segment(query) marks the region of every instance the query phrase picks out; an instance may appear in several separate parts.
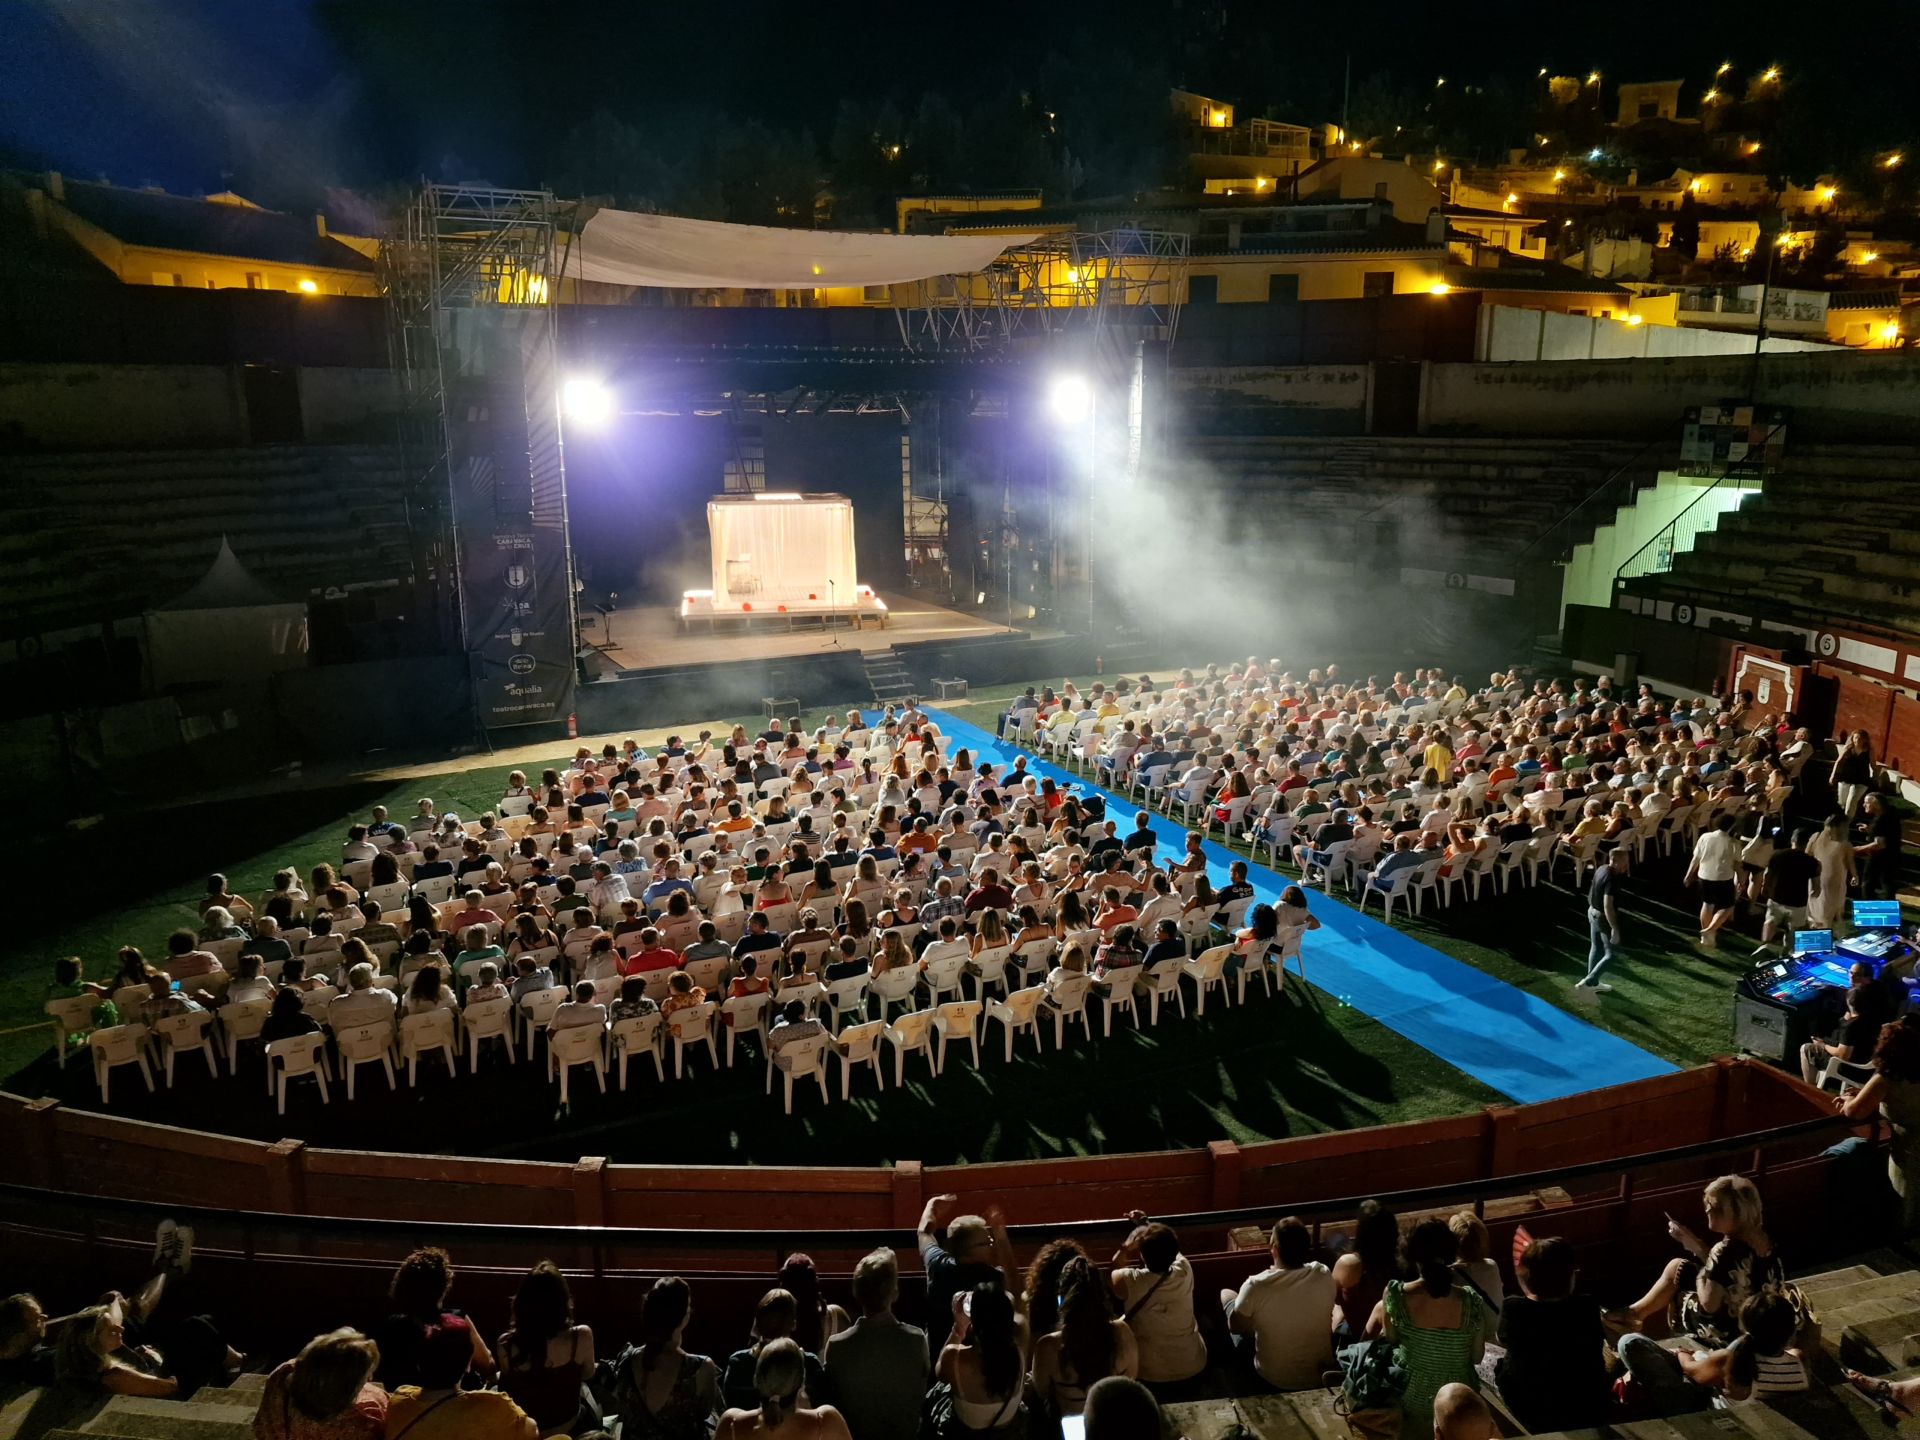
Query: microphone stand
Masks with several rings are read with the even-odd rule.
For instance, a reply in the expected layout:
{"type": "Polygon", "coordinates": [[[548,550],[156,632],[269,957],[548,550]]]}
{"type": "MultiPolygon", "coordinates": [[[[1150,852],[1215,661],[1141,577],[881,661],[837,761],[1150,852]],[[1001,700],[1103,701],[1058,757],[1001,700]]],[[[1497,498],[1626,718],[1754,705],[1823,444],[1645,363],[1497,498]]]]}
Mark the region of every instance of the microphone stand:
{"type": "Polygon", "coordinates": [[[836,649],[840,648],[837,632],[837,584],[834,578],[829,578],[830,596],[829,630],[831,647],[836,649]]]}

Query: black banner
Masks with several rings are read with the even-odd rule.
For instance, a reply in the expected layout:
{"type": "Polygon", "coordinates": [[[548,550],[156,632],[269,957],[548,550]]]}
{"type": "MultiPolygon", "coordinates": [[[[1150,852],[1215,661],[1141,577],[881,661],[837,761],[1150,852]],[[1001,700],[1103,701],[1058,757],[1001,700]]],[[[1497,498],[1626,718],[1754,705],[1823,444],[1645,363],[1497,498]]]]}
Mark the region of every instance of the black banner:
{"type": "Polygon", "coordinates": [[[479,717],[488,729],[562,720],[572,709],[575,644],[554,352],[549,316],[539,307],[501,307],[454,311],[447,369],[447,424],[464,636],[479,717]]]}

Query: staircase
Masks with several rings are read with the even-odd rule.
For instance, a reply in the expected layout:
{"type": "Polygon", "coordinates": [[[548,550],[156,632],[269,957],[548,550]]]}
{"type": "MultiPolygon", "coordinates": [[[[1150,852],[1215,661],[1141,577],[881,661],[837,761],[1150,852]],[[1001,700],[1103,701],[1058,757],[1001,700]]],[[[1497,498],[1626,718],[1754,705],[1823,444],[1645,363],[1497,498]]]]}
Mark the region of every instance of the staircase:
{"type": "Polygon", "coordinates": [[[880,704],[903,701],[913,694],[914,688],[908,676],[904,663],[890,646],[884,649],[861,652],[861,660],[875,703],[880,704]]]}

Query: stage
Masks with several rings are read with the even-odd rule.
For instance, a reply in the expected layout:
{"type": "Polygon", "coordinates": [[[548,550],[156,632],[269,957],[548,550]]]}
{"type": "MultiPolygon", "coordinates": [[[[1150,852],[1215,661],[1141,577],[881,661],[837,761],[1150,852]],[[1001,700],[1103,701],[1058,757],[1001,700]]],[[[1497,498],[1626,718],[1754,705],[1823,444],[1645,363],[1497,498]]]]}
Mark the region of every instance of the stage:
{"type": "Polygon", "coordinates": [[[1019,630],[983,614],[972,615],[941,607],[916,594],[880,591],[887,608],[884,626],[869,616],[857,626],[844,614],[834,624],[819,616],[798,616],[784,622],[774,614],[750,622],[697,620],[683,625],[676,605],[664,604],[618,609],[607,616],[592,608],[582,610],[582,645],[594,647],[585,665],[594,678],[731,661],[755,662],[814,656],[828,651],[868,652],[933,643],[979,641],[995,636],[1019,641],[1040,634],[1031,627],[1019,630]]]}

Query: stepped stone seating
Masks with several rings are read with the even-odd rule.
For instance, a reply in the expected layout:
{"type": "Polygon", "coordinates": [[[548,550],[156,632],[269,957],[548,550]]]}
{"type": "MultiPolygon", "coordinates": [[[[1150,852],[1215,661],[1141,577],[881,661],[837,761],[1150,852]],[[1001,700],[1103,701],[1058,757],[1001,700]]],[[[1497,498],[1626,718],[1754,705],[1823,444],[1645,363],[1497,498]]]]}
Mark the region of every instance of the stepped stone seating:
{"type": "Polygon", "coordinates": [[[118,1437],[122,1440],[252,1440],[252,1422],[266,1383],[264,1374],[244,1374],[229,1387],[204,1387],[186,1401],[118,1396],[74,1396],[58,1390],[30,1390],[0,1406],[0,1440],[78,1440],[82,1437],[118,1437]]]}
{"type": "Polygon", "coordinates": [[[1920,485],[1914,484],[1912,451],[1906,447],[1827,446],[1789,453],[1780,467],[1765,478],[1763,491],[1696,539],[1693,550],[1675,556],[1672,572],[1629,581],[1630,592],[1672,599],[1704,591],[1726,598],[1731,609],[1754,609],[1777,618],[1818,624],[1845,617],[1910,634],[1920,634],[1920,485]]]}
{"type": "Polygon", "coordinates": [[[1632,487],[1619,489],[1619,500],[1655,480],[1663,449],[1629,442],[1434,438],[1346,438],[1334,440],[1284,436],[1185,435],[1177,443],[1198,467],[1197,486],[1217,488],[1239,519],[1264,520],[1292,535],[1304,529],[1343,549],[1367,542],[1355,532],[1360,523],[1396,519],[1419,528],[1414,539],[1423,555],[1511,560],[1518,551],[1539,540],[1550,539],[1548,560],[1590,538],[1594,521],[1611,517],[1611,506],[1560,524],[1585,497],[1623,467],[1632,487]]]}
{"type": "Polygon", "coordinates": [[[8,575],[9,604],[0,616],[0,634],[21,635],[127,617],[172,599],[200,579],[225,534],[241,562],[291,600],[317,589],[406,578],[412,573],[405,496],[408,474],[394,447],[355,445],[233,448],[220,450],[62,454],[10,458],[0,470],[0,567],[8,575]]]}

